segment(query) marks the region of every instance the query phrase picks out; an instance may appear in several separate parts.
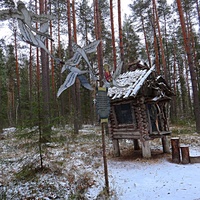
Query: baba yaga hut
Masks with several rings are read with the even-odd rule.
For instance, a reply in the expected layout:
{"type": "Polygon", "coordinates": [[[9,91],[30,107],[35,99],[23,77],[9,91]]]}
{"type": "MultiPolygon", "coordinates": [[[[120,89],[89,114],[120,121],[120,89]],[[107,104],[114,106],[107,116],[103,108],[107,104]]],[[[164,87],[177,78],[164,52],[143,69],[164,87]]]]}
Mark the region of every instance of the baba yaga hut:
{"type": "Polygon", "coordinates": [[[139,148],[141,143],[142,152],[142,156],[146,158],[151,157],[151,153],[149,141],[156,138],[161,138],[163,149],[165,153],[169,152],[169,144],[166,136],[171,134],[168,123],[168,108],[170,97],[174,95],[171,89],[167,84],[165,80],[160,76],[156,76],[154,67],[149,68],[138,63],[129,66],[128,72],[119,75],[116,79],[116,84],[108,89],[108,95],[110,98],[110,104],[111,108],[110,115],[110,135],[112,139],[113,143],[113,147],[115,156],[120,156],[119,139],[134,139],[134,146],[135,150],[139,148]]]}

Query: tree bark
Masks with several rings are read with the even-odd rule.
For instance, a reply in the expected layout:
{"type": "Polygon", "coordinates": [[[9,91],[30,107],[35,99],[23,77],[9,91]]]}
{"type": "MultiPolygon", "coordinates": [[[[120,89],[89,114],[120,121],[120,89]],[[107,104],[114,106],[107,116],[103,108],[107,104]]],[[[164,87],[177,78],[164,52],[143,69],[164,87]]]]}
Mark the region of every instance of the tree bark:
{"type": "MultiPolygon", "coordinates": [[[[82,120],[81,113],[81,104],[80,89],[80,82],[77,78],[75,84],[75,89],[76,103],[76,107],[75,105],[77,119],[78,127],[78,129],[80,129],[82,125],[82,123],[81,118],[82,120]]],[[[75,2],[76,1],[72,0],[72,7],[73,23],[73,34],[74,42],[77,43],[77,33],[76,28],[77,30],[76,23],[76,15],[75,6],[75,2]]]]}
{"type": "Polygon", "coordinates": [[[180,20],[182,31],[184,42],[185,50],[187,55],[188,63],[190,71],[192,85],[193,95],[194,107],[194,111],[196,123],[196,129],[199,134],[200,132],[200,103],[198,93],[197,75],[195,71],[194,63],[193,61],[191,49],[190,44],[191,44],[191,40],[188,33],[186,29],[185,20],[182,8],[181,1],[182,0],[176,0],[179,13],[180,20]]]}
{"type": "Polygon", "coordinates": [[[166,60],[165,57],[163,44],[161,31],[160,28],[159,19],[157,9],[156,2],[157,1],[153,0],[153,5],[155,12],[157,29],[158,29],[159,40],[161,53],[162,58],[162,62],[164,73],[165,80],[168,81],[167,74],[166,60]]]}
{"type": "MultiPolygon", "coordinates": [[[[97,40],[101,40],[102,39],[101,32],[101,25],[100,12],[98,2],[99,1],[95,0],[95,17],[96,27],[95,25],[96,29],[96,38],[97,40]]],[[[103,82],[102,81],[104,77],[103,76],[103,50],[102,41],[101,41],[97,48],[98,64],[99,71],[100,81],[100,88],[103,84],[103,82]]]]}
{"type": "Polygon", "coordinates": [[[140,13],[141,15],[142,28],[144,36],[146,50],[148,58],[149,66],[150,68],[152,66],[151,61],[150,55],[148,42],[147,37],[147,36],[144,24],[144,19],[142,13],[140,13]]]}
{"type": "MultiPolygon", "coordinates": [[[[78,107],[77,109],[78,103],[77,105],[76,90],[76,85],[75,83],[72,87],[72,91],[73,107],[73,116],[74,134],[78,134],[79,132],[78,113],[77,115],[77,113],[78,107]]],[[[71,19],[71,15],[70,0],[67,0],[67,11],[68,27],[68,31],[69,47],[69,53],[70,59],[73,55],[72,46],[72,34],[71,19]]]]}
{"type": "Polygon", "coordinates": [[[110,13],[111,25],[112,39],[112,45],[113,53],[113,57],[114,71],[115,71],[117,67],[116,54],[115,38],[114,26],[113,11],[113,0],[110,0],[110,13]]]}
{"type": "Polygon", "coordinates": [[[21,122],[21,104],[20,89],[20,75],[19,70],[18,55],[17,43],[17,39],[16,30],[14,30],[14,37],[15,51],[16,67],[16,71],[17,87],[17,104],[18,104],[16,108],[16,124],[20,123],[19,124],[20,126],[22,125],[21,122]]]}
{"type": "Polygon", "coordinates": [[[159,54],[158,41],[156,32],[155,19],[155,9],[153,9],[153,21],[152,26],[154,33],[154,45],[155,57],[155,61],[156,71],[159,76],[160,74],[160,69],[159,54]]]}
{"type": "MultiPolygon", "coordinates": [[[[124,62],[124,54],[123,39],[123,35],[121,17],[121,0],[118,0],[118,23],[119,33],[119,37],[120,45],[119,43],[120,51],[120,57],[122,62],[124,62]]],[[[127,70],[123,67],[125,66],[123,63],[122,72],[124,72],[127,70]]]]}
{"type": "MultiPolygon", "coordinates": [[[[42,49],[40,51],[41,55],[41,59],[42,75],[42,96],[43,101],[42,108],[43,106],[42,119],[42,128],[44,133],[50,133],[50,129],[51,131],[49,124],[50,126],[50,105],[49,107],[50,101],[50,92],[49,75],[49,59],[48,54],[44,51],[46,50],[42,49]]],[[[39,0],[39,4],[40,14],[45,14],[46,12],[45,7],[46,9],[46,5],[44,0],[39,0]]],[[[46,47],[47,45],[47,41],[45,41],[46,43],[46,47]]]]}

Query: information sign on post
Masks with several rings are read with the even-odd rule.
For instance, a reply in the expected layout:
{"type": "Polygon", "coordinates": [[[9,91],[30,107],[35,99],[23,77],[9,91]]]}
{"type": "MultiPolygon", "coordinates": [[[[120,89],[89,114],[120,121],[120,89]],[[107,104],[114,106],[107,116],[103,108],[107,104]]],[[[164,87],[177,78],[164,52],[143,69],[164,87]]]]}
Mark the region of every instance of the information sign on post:
{"type": "Polygon", "coordinates": [[[107,95],[107,89],[103,87],[98,87],[98,89],[96,95],[96,100],[97,100],[96,104],[97,112],[101,120],[101,123],[108,122],[108,120],[110,112],[110,101],[108,96],[107,95]]]}

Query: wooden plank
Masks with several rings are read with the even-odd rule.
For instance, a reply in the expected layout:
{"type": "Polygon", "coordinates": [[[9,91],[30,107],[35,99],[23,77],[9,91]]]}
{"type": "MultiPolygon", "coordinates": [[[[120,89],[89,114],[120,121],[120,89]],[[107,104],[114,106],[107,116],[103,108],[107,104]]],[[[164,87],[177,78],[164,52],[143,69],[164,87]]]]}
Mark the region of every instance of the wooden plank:
{"type": "Polygon", "coordinates": [[[171,131],[163,131],[159,132],[156,131],[152,132],[151,136],[152,135],[156,135],[160,134],[161,135],[170,135],[171,133],[171,131]]]}
{"type": "Polygon", "coordinates": [[[119,129],[113,128],[113,132],[118,132],[116,133],[120,132],[124,133],[122,132],[126,133],[127,132],[131,133],[140,132],[138,131],[137,131],[134,129],[129,128],[125,129],[126,128],[119,129]]]}
{"type": "Polygon", "coordinates": [[[140,132],[131,132],[125,131],[127,132],[116,131],[118,132],[113,131],[113,135],[118,135],[127,136],[125,135],[130,136],[128,135],[140,136],[141,135],[140,132]]]}
{"type": "Polygon", "coordinates": [[[140,139],[140,136],[134,135],[125,135],[119,134],[115,134],[111,136],[113,137],[111,138],[116,139],[140,139]]]}

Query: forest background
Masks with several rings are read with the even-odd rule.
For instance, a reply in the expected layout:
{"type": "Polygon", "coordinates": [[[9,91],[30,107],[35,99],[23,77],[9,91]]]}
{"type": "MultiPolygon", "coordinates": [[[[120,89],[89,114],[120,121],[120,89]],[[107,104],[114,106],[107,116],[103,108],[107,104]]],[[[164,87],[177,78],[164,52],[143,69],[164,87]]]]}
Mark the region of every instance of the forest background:
{"type": "MultiPolygon", "coordinates": [[[[82,47],[97,39],[101,40],[96,53],[88,54],[89,59],[101,81],[103,77],[103,64],[107,62],[110,66],[110,71],[114,71],[120,61],[124,61],[123,71],[127,70],[128,64],[140,60],[150,66],[155,65],[157,74],[163,76],[176,95],[172,99],[170,109],[170,118],[172,123],[189,123],[196,122],[196,130],[200,134],[200,93],[199,89],[200,85],[200,42],[199,38],[200,34],[200,12],[198,0],[176,0],[169,5],[166,0],[136,0],[132,0],[129,6],[131,11],[122,16],[121,11],[122,1],[118,0],[97,0],[91,1],[85,0],[81,1],[71,0],[31,0],[26,3],[28,9],[38,14],[47,13],[55,16],[54,20],[50,21],[49,32],[54,41],[46,41],[46,45],[52,54],[65,61],[73,56],[72,47],[72,41],[76,42],[82,47]],[[117,13],[117,17],[113,19],[113,12],[117,13]]],[[[83,88],[77,80],[75,85],[63,92],[59,98],[55,97],[60,85],[64,82],[67,72],[61,73],[62,65],[55,62],[42,50],[22,42],[15,18],[8,21],[8,26],[11,31],[11,37],[0,39],[0,130],[4,128],[13,126],[21,128],[30,127],[38,127],[43,134],[50,132],[52,126],[64,126],[67,124],[71,124],[75,134],[77,133],[82,124],[94,124],[98,122],[95,107],[95,91],[90,91],[83,88]]],[[[10,9],[15,7],[15,3],[11,0],[4,0],[0,2],[0,9],[10,9]]],[[[94,88],[102,84],[100,82],[93,82],[88,75],[88,79],[94,88]]],[[[86,63],[83,61],[78,67],[81,69],[87,69],[86,63]]],[[[35,27],[40,26],[35,23],[35,27]]]]}

